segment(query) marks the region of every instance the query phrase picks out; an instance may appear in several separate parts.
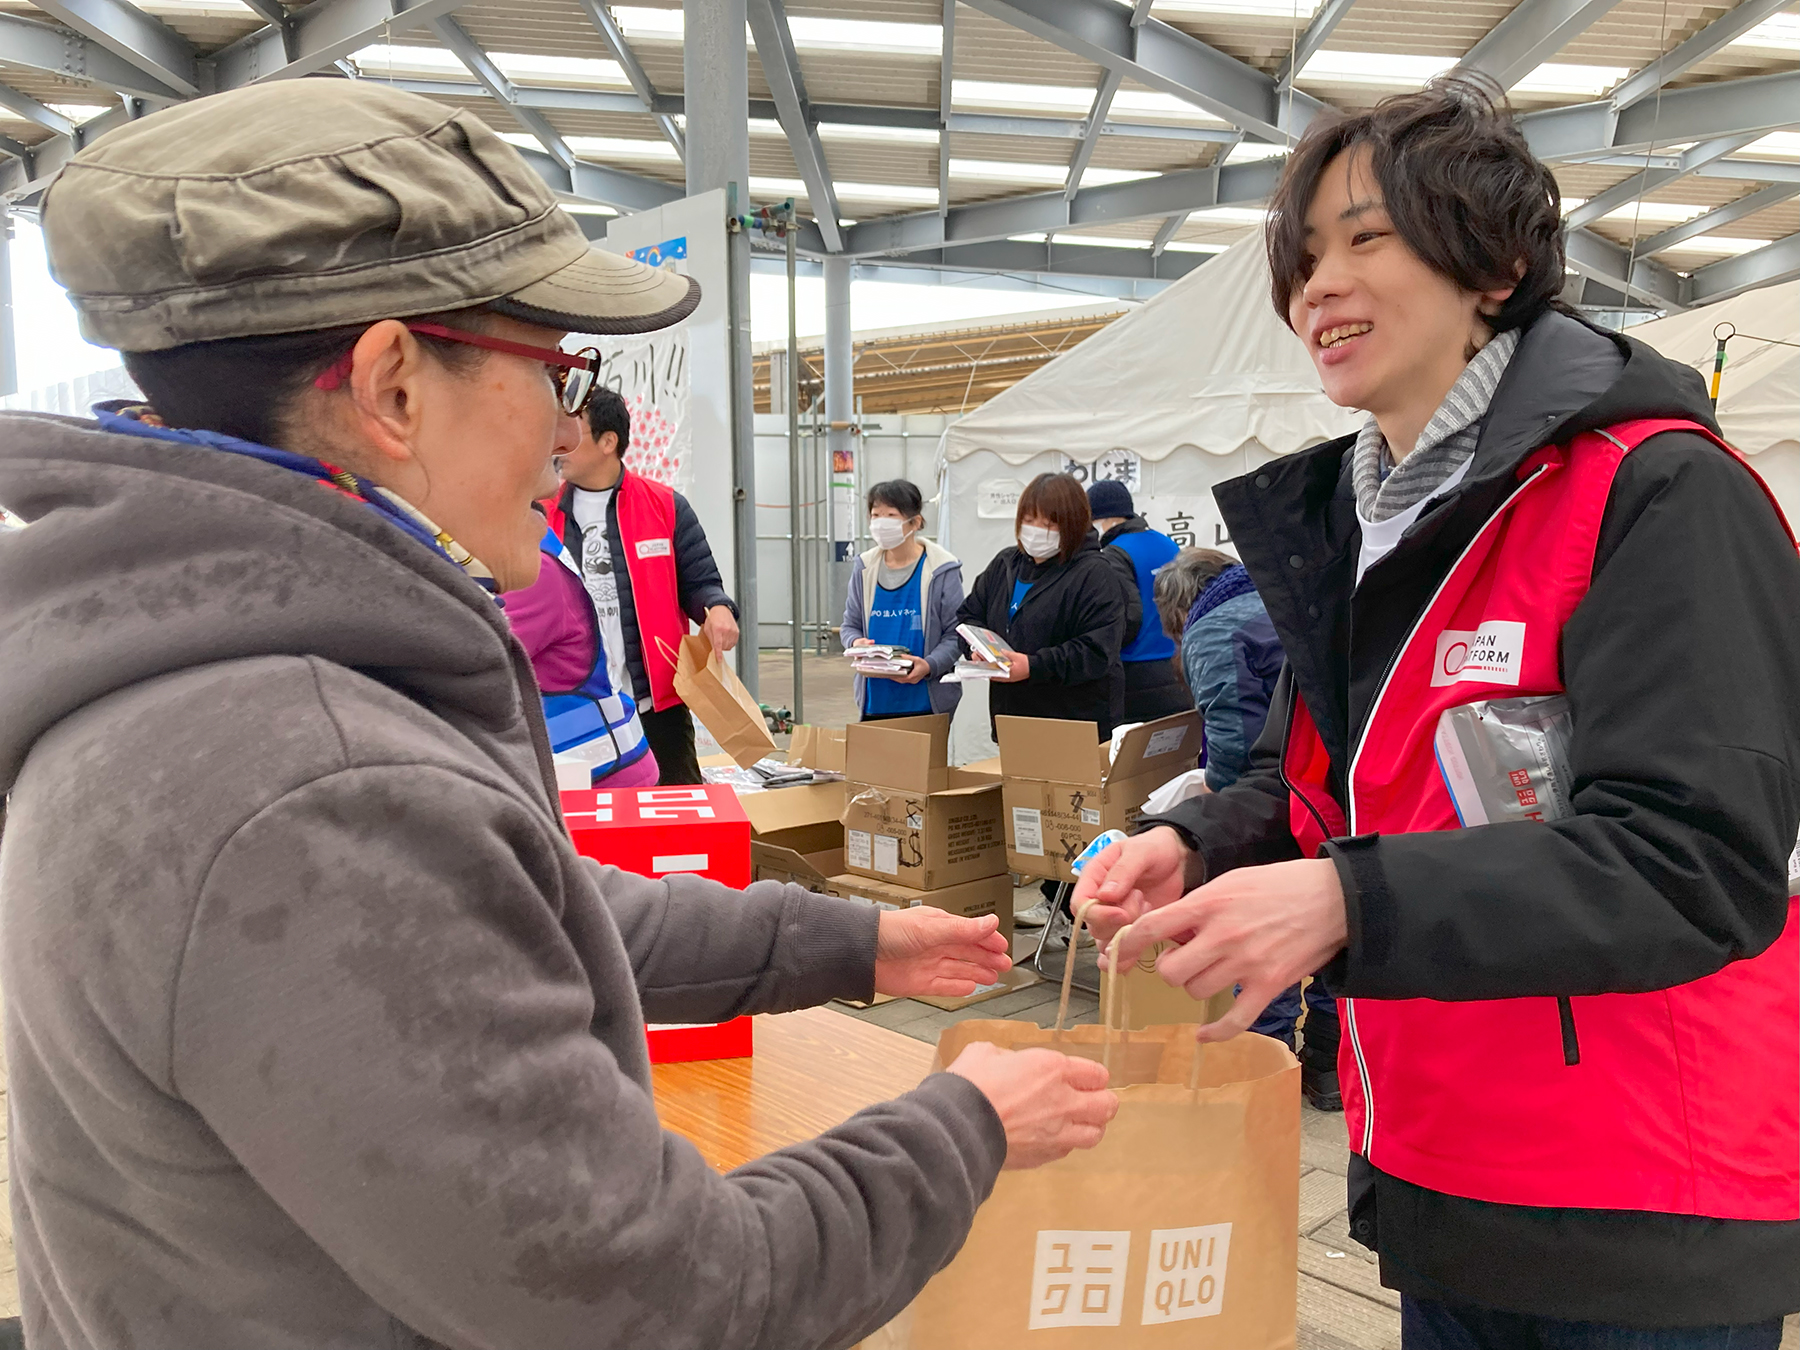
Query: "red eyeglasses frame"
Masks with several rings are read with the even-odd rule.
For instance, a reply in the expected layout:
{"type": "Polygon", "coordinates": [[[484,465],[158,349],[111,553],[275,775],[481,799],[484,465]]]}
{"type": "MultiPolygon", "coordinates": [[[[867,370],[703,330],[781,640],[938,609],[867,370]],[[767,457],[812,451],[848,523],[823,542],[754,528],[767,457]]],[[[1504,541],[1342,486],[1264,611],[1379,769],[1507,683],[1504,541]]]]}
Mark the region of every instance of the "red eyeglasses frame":
{"type": "MultiPolygon", "coordinates": [[[[554,368],[552,377],[565,412],[571,416],[581,415],[598,384],[597,379],[590,383],[577,408],[569,409],[563,392],[570,370],[596,371],[601,356],[597,349],[589,348],[574,354],[455,329],[432,323],[403,321],[405,327],[413,333],[541,361],[554,368]]],[[[315,387],[325,391],[336,390],[352,373],[355,353],[348,352],[314,380],[315,387]]]]}

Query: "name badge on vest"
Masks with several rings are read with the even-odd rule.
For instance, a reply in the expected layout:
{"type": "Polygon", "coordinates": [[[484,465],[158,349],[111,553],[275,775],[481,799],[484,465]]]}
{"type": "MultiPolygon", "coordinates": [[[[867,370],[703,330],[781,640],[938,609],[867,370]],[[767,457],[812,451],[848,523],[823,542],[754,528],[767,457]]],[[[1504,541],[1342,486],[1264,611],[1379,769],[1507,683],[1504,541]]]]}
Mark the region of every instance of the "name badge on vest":
{"type": "Polygon", "coordinates": [[[1475,630],[1444,630],[1437,638],[1431,685],[1437,687],[1464,681],[1511,685],[1519,685],[1526,624],[1514,621],[1486,621],[1475,630]]]}
{"type": "Polygon", "coordinates": [[[668,539],[646,539],[638,542],[635,546],[636,554],[639,559],[672,556],[672,542],[668,539]]]}

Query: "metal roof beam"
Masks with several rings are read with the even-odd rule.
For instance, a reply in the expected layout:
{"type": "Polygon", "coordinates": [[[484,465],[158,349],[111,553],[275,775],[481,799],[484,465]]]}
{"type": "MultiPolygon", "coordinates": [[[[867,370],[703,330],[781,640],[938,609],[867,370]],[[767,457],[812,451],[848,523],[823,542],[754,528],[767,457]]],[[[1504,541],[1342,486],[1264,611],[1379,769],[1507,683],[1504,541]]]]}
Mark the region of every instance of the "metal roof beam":
{"type": "Polygon", "coordinates": [[[1159,227],[1152,243],[1152,255],[1158,257],[1164,253],[1174,236],[1185,222],[1189,213],[1183,212],[1168,217],[1159,227]]]}
{"type": "Polygon", "coordinates": [[[566,195],[610,206],[625,212],[646,210],[678,200],[686,195],[684,186],[578,160],[571,166],[566,166],[546,152],[520,146],[519,151],[539,175],[555,190],[566,195]]]}
{"type": "Polygon", "coordinates": [[[1690,279],[1692,303],[1698,305],[1714,303],[1753,289],[1780,283],[1800,277],[1800,232],[1773,242],[1751,252],[1710,264],[1693,272],[1690,279]]]}
{"type": "Polygon", "coordinates": [[[29,159],[8,162],[0,176],[0,197],[10,201],[31,196],[45,188],[84,144],[89,144],[107,132],[132,120],[128,108],[118,107],[91,119],[79,127],[79,145],[77,136],[58,135],[30,148],[29,159]]]}
{"type": "Polygon", "coordinates": [[[52,17],[179,94],[194,95],[201,91],[199,70],[193,46],[171,27],[125,0],[33,0],[36,5],[52,17]]]}
{"type": "Polygon", "coordinates": [[[1619,291],[1647,300],[1662,309],[1679,310],[1687,307],[1681,278],[1670,270],[1645,258],[1634,258],[1630,250],[1588,230],[1576,230],[1566,234],[1565,245],[1568,266],[1580,274],[1594,279],[1619,291]]]}
{"type": "Polygon", "coordinates": [[[0,136],[0,152],[10,156],[19,161],[25,162],[28,170],[30,160],[32,156],[32,149],[10,137],[0,136]]]}
{"type": "Polygon", "coordinates": [[[1737,150],[1756,138],[1757,133],[1744,133],[1739,135],[1719,138],[1692,146],[1680,155],[1673,166],[1646,168],[1598,194],[1564,216],[1564,230],[1578,230],[1655,191],[1691,175],[1701,167],[1737,150]]]}
{"type": "Polygon", "coordinates": [[[952,130],[954,43],[956,0],[943,0],[941,29],[940,89],[938,135],[938,212],[941,217],[947,216],[950,206],[949,198],[950,186],[949,165],[951,154],[949,137],[952,130]]]}
{"type": "Polygon", "coordinates": [[[1458,70],[1485,73],[1498,81],[1503,89],[1511,88],[1608,12],[1619,0],[1522,0],[1458,62],[1458,70]]]}
{"type": "Polygon", "coordinates": [[[1662,57],[1631,75],[1613,90],[1609,100],[1616,109],[1623,110],[1649,97],[1669,82],[1785,7],[1792,0],[1741,0],[1735,7],[1672,49],[1662,57]]]}
{"type": "Polygon", "coordinates": [[[306,8],[295,12],[287,29],[273,25],[250,34],[201,63],[211,71],[213,89],[222,91],[274,78],[294,78],[322,69],[373,43],[389,41],[392,34],[423,26],[460,8],[465,0],[352,0],[317,0],[306,8]]]}
{"type": "Polygon", "coordinates": [[[656,112],[658,94],[629,45],[622,30],[602,0],[578,0],[631,84],[643,108],[652,111],[665,138],[675,149],[678,156],[685,161],[685,139],[671,114],[667,112],[656,112]]]}
{"type": "Polygon", "coordinates": [[[813,122],[801,68],[782,0],[747,0],[747,17],[757,52],[808,199],[828,251],[837,253],[843,246],[839,205],[826,158],[813,122]]]}
{"type": "Polygon", "coordinates": [[[444,44],[495,99],[508,107],[514,118],[532,134],[556,160],[567,168],[575,164],[575,155],[561,135],[539,111],[520,106],[515,88],[480,45],[453,17],[446,15],[432,21],[432,28],[444,44]]]}
{"type": "Polygon", "coordinates": [[[1351,8],[1356,0],[1324,0],[1314,15],[1306,30],[1297,38],[1289,54],[1284,57],[1276,75],[1277,84],[1285,90],[1291,87],[1295,77],[1314,53],[1322,47],[1351,8]]]}
{"type": "Polygon", "coordinates": [[[1692,220],[1672,227],[1639,242],[1638,249],[1641,254],[1652,254],[1662,251],[1800,195],[1800,182],[1792,184],[1778,184],[1763,188],[1735,201],[1714,209],[1692,220]]]}
{"type": "MultiPolygon", "coordinates": [[[[1079,191],[1081,180],[1107,122],[1112,102],[1122,82],[1122,76],[1118,71],[1109,70],[1104,73],[1090,110],[1086,130],[1072,157],[1065,185],[1065,197],[1072,200],[1079,191]]],[[[1147,14],[1149,0],[1141,0],[1142,7],[1147,14]]]]}
{"type": "Polygon", "coordinates": [[[1084,189],[1071,201],[1059,191],[1006,198],[954,208],[943,218],[934,211],[867,221],[849,228],[844,250],[858,256],[903,254],[961,244],[1004,240],[1013,235],[1040,233],[1179,214],[1219,205],[1262,202],[1274,188],[1283,161],[1267,160],[1238,165],[1177,171],[1155,177],[1084,189]]]}
{"type": "Polygon", "coordinates": [[[178,91],[94,41],[47,23],[10,14],[0,14],[0,61],[100,85],[117,91],[174,100],[181,96],[178,91]]]}
{"type": "Polygon", "coordinates": [[[975,244],[952,246],[885,262],[900,266],[946,268],[985,273],[1027,273],[1043,275],[1100,277],[1118,279],[1172,280],[1186,274],[1214,255],[1182,252],[1154,256],[1150,250],[1083,245],[1062,241],[1041,242],[1001,240],[975,244]]]}
{"type": "Polygon", "coordinates": [[[1133,11],[1111,0],[967,0],[973,7],[1106,68],[1182,99],[1245,130],[1277,142],[1300,133],[1322,103],[1296,91],[1279,92],[1272,77],[1157,19],[1133,26],[1133,11]]]}
{"type": "Polygon", "coordinates": [[[1665,92],[1655,105],[1639,104],[1620,111],[1607,100],[1585,103],[1523,115],[1517,121],[1535,155],[1547,161],[1590,160],[1610,153],[1638,150],[1752,132],[1760,134],[1800,125],[1800,69],[1761,76],[1696,85],[1665,92]]]}
{"type": "MultiPolygon", "coordinates": [[[[1036,292],[1051,289],[1072,295],[1086,295],[1099,299],[1146,300],[1167,286],[1168,281],[1079,276],[1063,273],[1052,277],[1020,272],[993,273],[970,271],[939,264],[921,265],[903,261],[890,264],[859,262],[852,265],[854,280],[926,285],[963,285],[979,280],[984,288],[1036,292]]],[[[751,266],[754,273],[786,276],[786,260],[775,255],[753,255],[751,266]]],[[[798,275],[813,277],[823,274],[819,260],[803,258],[798,263],[798,275]]]]}
{"type": "Polygon", "coordinates": [[[34,98],[8,85],[0,84],[0,106],[7,109],[55,134],[73,136],[77,125],[68,118],[44,105],[34,98]]]}

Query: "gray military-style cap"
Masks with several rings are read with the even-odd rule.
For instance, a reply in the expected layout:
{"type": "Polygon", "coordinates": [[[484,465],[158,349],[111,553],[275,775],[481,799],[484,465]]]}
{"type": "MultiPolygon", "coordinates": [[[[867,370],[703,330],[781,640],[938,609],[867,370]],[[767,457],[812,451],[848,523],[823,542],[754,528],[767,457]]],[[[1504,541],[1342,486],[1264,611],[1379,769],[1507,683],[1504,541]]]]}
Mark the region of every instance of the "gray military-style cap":
{"type": "Polygon", "coordinates": [[[52,273],[68,289],[88,340],[127,352],[156,351],[199,341],[307,331],[477,306],[545,326],[595,334],[636,334],[667,327],[690,315],[700,299],[696,281],[593,247],[522,157],[473,114],[371,81],[295,78],[178,104],[114,131],[74,157],[45,194],[42,223],[52,273]]]}

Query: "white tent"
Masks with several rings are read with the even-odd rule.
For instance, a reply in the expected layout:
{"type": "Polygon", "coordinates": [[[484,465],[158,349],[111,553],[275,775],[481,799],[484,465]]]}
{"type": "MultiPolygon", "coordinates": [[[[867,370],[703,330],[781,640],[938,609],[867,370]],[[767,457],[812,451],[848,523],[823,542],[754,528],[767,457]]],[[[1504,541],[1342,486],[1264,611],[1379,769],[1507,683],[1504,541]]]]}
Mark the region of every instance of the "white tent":
{"type": "Polygon", "coordinates": [[[1147,302],[949,427],[941,448],[941,538],[975,570],[1010,542],[1014,507],[1022,485],[1039,472],[1069,469],[1080,477],[1123,477],[1154,526],[1203,547],[1228,544],[1211,497],[1212,485],[1252,470],[1266,461],[1354,430],[1360,419],[1327,401],[1303,346],[1271,310],[1267,266],[1260,237],[1247,238],[1147,302]]]}
{"type": "Polygon", "coordinates": [[[1744,293],[1734,299],[1630,327],[1628,333],[1667,356],[1696,368],[1710,384],[1716,349],[1715,328],[1724,322],[1734,325],[1739,335],[1729,338],[1717,415],[1727,440],[1748,457],[1775,492],[1792,522],[1800,527],[1800,280],[1744,293]]]}
{"type": "MultiPolygon", "coordinates": [[[[1210,489],[1276,458],[1355,430],[1361,418],[1328,402],[1302,342],[1287,329],[1270,306],[1268,269],[1260,236],[1251,236],[949,427],[939,455],[939,539],[964,560],[967,585],[997,552],[1011,544],[1016,501],[1025,483],[1040,472],[1069,470],[1082,478],[1122,478],[1152,525],[1184,543],[1230,548],[1210,489]]],[[[984,686],[968,685],[952,741],[957,763],[990,755],[984,686]]]]}

